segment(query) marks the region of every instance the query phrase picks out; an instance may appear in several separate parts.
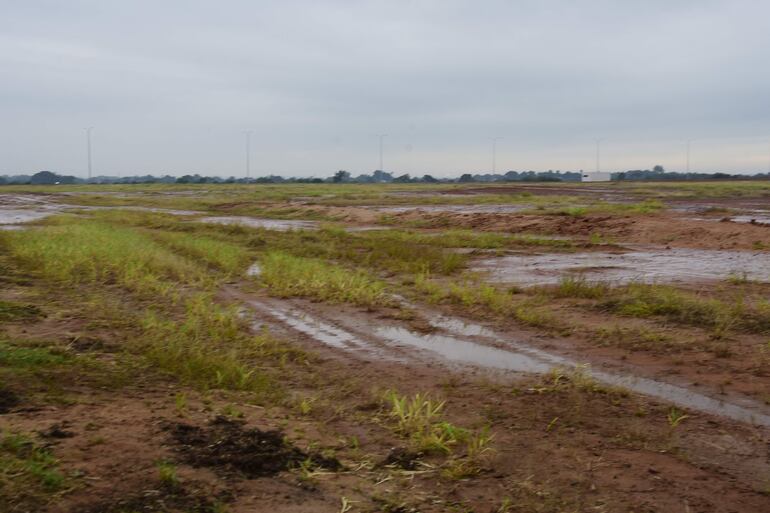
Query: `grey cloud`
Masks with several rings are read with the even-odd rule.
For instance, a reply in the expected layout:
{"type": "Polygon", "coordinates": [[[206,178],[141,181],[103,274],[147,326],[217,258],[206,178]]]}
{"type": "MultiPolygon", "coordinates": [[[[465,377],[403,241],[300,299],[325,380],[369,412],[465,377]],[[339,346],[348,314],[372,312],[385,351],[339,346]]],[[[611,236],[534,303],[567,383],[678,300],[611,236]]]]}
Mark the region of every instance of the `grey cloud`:
{"type": "Polygon", "coordinates": [[[325,175],[339,168],[368,172],[378,164],[375,133],[388,133],[386,168],[447,176],[461,170],[482,171],[489,167],[488,137],[502,136],[498,149],[499,169],[591,168],[594,137],[606,138],[606,166],[616,169],[679,165],[681,140],[707,139],[696,162],[704,170],[764,171],[770,130],[768,21],[770,5],[760,1],[659,1],[637,2],[585,1],[288,1],[158,2],[6,1],[0,9],[0,108],[4,122],[0,127],[0,173],[49,169],[83,173],[83,127],[93,125],[97,171],[111,173],[204,171],[225,176],[242,172],[242,129],[255,129],[253,166],[260,171],[297,175],[325,175]]]}

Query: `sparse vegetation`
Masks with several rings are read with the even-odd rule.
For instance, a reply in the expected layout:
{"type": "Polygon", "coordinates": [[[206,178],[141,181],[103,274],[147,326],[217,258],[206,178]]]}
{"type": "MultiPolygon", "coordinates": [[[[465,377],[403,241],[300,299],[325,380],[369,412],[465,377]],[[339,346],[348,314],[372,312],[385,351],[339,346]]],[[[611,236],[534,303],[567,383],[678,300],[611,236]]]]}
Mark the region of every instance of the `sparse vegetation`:
{"type": "Polygon", "coordinates": [[[392,303],[385,291],[385,284],[374,279],[361,270],[352,270],[326,263],[318,259],[297,257],[281,252],[268,252],[260,261],[261,270],[260,279],[273,294],[282,297],[301,296],[329,302],[348,303],[369,307],[383,306],[392,303]]]}
{"type": "Polygon", "coordinates": [[[58,470],[58,462],[51,452],[40,447],[29,435],[0,430],[0,507],[5,511],[18,511],[17,506],[32,508],[40,507],[51,499],[54,494],[64,489],[67,485],[67,478],[58,470]]]}
{"type": "MultiPolygon", "coordinates": [[[[708,477],[709,488],[687,480],[688,493],[707,509],[716,497],[761,510],[760,483],[747,478],[759,460],[722,459],[696,439],[728,430],[739,445],[761,454],[760,428],[680,409],[592,379],[587,367],[564,367],[540,376],[483,373],[453,367],[426,350],[412,360],[413,350],[377,335],[376,328],[398,327],[445,344],[458,337],[503,349],[522,341],[544,351],[574,353],[608,362],[625,360],[643,375],[678,373],[677,382],[698,381],[697,393],[748,393],[768,402],[770,312],[767,284],[738,273],[718,283],[609,285],[575,274],[553,285],[528,288],[495,284],[468,270],[476,257],[531,252],[557,254],[628,242],[612,223],[674,218],[662,204],[635,193],[623,204],[597,202],[573,183],[569,195],[503,191],[484,193],[446,195],[454,186],[304,185],[190,187],[190,195],[168,186],[111,187],[97,190],[119,194],[80,194],[91,187],[73,188],[69,203],[200,210],[208,215],[248,215],[321,220],[318,230],[281,231],[200,222],[200,217],[128,209],[75,210],[36,222],[33,230],[0,231],[0,509],[14,513],[84,505],[83,511],[217,511],[308,502],[302,507],[354,511],[563,511],[639,509],[640,500],[617,488],[608,469],[626,468],[627,485],[646,490],[644,506],[657,507],[680,499],[666,487],[649,487],[650,479],[676,468],[709,458],[710,464],[691,473],[708,477]],[[531,210],[478,223],[467,214],[386,214],[387,230],[347,231],[359,211],[345,206],[442,204],[518,204],[531,210]],[[262,309],[247,306],[262,301],[267,305],[287,305],[353,335],[350,354],[298,334],[262,309]],[[271,441],[281,460],[279,477],[246,478],[256,465],[272,465],[271,454],[250,436],[271,441]],[[265,503],[260,493],[273,485],[280,491],[265,503]],[[104,489],[111,489],[108,502],[89,502],[104,489]],[[261,272],[247,278],[246,269],[256,261],[261,272]],[[489,330],[460,323],[483,319],[489,330]]],[[[698,188],[665,184],[655,197],[687,196],[698,188]]],[[[637,190],[638,185],[612,184],[619,190],[637,190]]],[[[355,222],[370,225],[377,213],[355,222]]]]}

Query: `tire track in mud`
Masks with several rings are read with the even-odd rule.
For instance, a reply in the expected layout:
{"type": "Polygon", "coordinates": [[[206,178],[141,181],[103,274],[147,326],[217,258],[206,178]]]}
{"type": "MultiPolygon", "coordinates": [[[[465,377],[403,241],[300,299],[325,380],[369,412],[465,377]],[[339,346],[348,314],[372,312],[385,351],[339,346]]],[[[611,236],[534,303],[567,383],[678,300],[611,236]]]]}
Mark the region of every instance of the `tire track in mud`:
{"type": "Polygon", "coordinates": [[[526,374],[545,374],[555,368],[582,369],[599,382],[619,387],[682,407],[759,426],[770,427],[770,417],[765,406],[746,398],[723,400],[677,385],[628,373],[592,369],[582,362],[536,348],[510,336],[458,318],[435,314],[429,322],[436,332],[428,334],[416,332],[394,321],[375,317],[371,313],[351,312],[341,308],[328,312],[319,312],[320,308],[302,307],[288,300],[257,298],[229,289],[228,294],[243,302],[252,310],[335,351],[364,360],[394,362],[405,365],[441,365],[454,370],[482,369],[491,372],[526,374]]]}

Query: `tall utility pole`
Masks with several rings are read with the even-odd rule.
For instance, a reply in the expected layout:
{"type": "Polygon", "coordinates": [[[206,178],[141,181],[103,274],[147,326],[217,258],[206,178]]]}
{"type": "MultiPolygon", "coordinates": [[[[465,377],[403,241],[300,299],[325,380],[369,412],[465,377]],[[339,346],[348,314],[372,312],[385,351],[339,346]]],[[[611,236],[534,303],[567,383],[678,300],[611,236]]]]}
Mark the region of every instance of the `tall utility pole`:
{"type": "Polygon", "coordinates": [[[383,162],[383,142],[385,137],[387,137],[387,134],[378,134],[379,140],[379,170],[384,171],[383,162]]]}
{"type": "Polygon", "coordinates": [[[88,127],[84,129],[86,133],[87,151],[87,162],[88,174],[87,174],[89,181],[92,177],[92,151],[91,138],[91,134],[93,127],[88,127]]]}
{"type": "Polygon", "coordinates": [[[251,136],[253,132],[251,129],[247,131],[243,131],[246,137],[246,145],[245,149],[246,153],[246,181],[248,182],[250,178],[250,146],[251,136]]]}
{"type": "Polygon", "coordinates": [[[691,144],[692,140],[687,140],[686,143],[686,172],[689,173],[690,171],[690,160],[691,144]]]}
{"type": "Polygon", "coordinates": [[[596,172],[600,172],[600,151],[601,143],[604,139],[596,139],[596,172]]]}
{"type": "Polygon", "coordinates": [[[492,173],[495,174],[496,172],[496,144],[498,140],[503,139],[500,137],[494,137],[490,138],[492,142],[492,173]]]}

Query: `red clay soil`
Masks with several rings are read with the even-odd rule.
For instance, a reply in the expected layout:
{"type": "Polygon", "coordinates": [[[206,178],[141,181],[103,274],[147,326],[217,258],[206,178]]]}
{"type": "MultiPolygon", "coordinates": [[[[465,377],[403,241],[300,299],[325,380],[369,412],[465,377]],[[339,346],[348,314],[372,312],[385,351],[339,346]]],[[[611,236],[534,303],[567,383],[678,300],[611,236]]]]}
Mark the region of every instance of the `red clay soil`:
{"type": "Polygon", "coordinates": [[[641,215],[627,216],[597,214],[581,216],[502,214],[467,214],[412,212],[405,212],[393,216],[402,221],[420,221],[427,227],[444,228],[448,227],[516,233],[528,233],[580,237],[586,237],[596,234],[620,243],[659,244],[687,248],[753,250],[760,246],[770,250],[770,227],[744,223],[692,220],[676,214],[641,215]]]}

